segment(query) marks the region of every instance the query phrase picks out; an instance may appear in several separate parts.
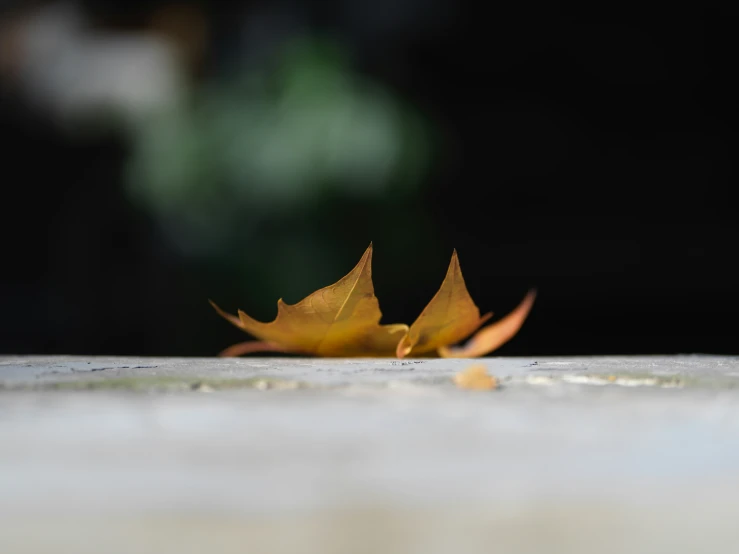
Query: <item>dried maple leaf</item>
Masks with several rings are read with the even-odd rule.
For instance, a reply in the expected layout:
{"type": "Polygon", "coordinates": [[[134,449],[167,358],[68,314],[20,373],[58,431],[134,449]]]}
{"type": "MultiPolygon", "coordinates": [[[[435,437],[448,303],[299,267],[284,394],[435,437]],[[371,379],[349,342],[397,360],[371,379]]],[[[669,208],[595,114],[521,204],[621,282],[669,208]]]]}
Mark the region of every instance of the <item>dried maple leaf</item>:
{"type": "Polygon", "coordinates": [[[399,343],[396,351],[397,357],[402,358],[409,355],[420,356],[435,352],[444,357],[466,358],[483,356],[495,350],[514,336],[523,324],[533,304],[536,291],[530,291],[519,306],[505,318],[478,331],[464,347],[455,348],[449,346],[465,339],[491,317],[491,312],[480,317],[480,312],[468,293],[461,271],[457,254],[455,249],[446,276],[439,290],[410,328],[408,333],[399,343]]]}
{"type": "Polygon", "coordinates": [[[278,315],[272,323],[258,322],[240,310],[237,317],[225,312],[211,301],[217,312],[234,325],[261,340],[235,344],[222,352],[220,356],[234,356],[257,352],[285,352],[329,356],[399,357],[439,355],[443,357],[472,358],[488,354],[512,338],[523,324],[534,302],[535,291],[530,291],[518,307],[503,319],[479,330],[480,326],[491,317],[492,312],[481,316],[478,308],[471,299],[463,279],[456,250],[453,254],[446,276],[439,290],[410,328],[403,324],[380,325],[381,314],[371,279],[372,243],[359,262],[349,274],[333,285],[320,289],[296,304],[289,305],[278,299],[278,315]],[[476,332],[463,347],[451,347],[476,332]]]}
{"type": "Polygon", "coordinates": [[[381,313],[378,300],[375,295],[371,276],[372,244],[370,244],[360,261],[350,273],[336,283],[315,292],[296,304],[289,305],[278,299],[278,312],[275,320],[269,323],[258,322],[239,309],[237,317],[223,311],[215,303],[211,303],[218,313],[234,325],[262,340],[235,345],[222,352],[221,356],[230,356],[259,351],[276,351],[300,353],[327,357],[332,356],[349,357],[362,356],[379,357],[392,356],[399,341],[408,332],[408,326],[403,324],[380,325],[381,313]]]}
{"type": "Polygon", "coordinates": [[[469,367],[463,371],[456,374],[453,378],[454,382],[459,388],[477,390],[490,390],[498,388],[499,384],[496,378],[488,374],[484,365],[480,364],[476,364],[469,367]]]}
{"type": "Polygon", "coordinates": [[[456,250],[454,250],[446,276],[439,290],[411,326],[408,333],[397,346],[397,357],[402,358],[412,353],[417,356],[437,351],[441,347],[456,343],[466,338],[492,316],[491,312],[481,317],[479,310],[470,297],[463,279],[456,250]]]}

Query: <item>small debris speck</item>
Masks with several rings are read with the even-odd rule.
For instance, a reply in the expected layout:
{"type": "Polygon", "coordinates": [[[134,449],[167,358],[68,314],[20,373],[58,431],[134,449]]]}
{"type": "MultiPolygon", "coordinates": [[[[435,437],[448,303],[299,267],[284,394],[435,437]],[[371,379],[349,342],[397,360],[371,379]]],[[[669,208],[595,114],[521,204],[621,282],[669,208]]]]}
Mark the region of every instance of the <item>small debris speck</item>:
{"type": "Polygon", "coordinates": [[[477,364],[469,367],[463,371],[455,375],[453,379],[455,384],[460,388],[475,390],[492,390],[499,387],[499,383],[496,378],[488,374],[485,366],[481,364],[477,364]]]}

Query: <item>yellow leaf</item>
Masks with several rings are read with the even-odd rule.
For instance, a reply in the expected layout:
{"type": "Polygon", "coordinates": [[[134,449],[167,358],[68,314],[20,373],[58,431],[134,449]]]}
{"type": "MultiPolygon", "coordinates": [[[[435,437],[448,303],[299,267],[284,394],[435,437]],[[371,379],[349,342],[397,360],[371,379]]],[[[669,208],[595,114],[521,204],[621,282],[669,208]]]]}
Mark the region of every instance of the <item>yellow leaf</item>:
{"type": "Polygon", "coordinates": [[[490,390],[498,388],[498,380],[494,377],[488,374],[484,365],[480,364],[476,364],[469,367],[465,370],[455,375],[453,379],[455,383],[459,388],[477,390],[490,390]]]}
{"type": "Polygon", "coordinates": [[[470,358],[484,356],[503,345],[517,334],[527,317],[533,305],[536,295],[536,290],[530,290],[522,301],[512,312],[502,319],[478,331],[464,346],[455,348],[443,346],[438,349],[439,355],[446,358],[470,358]]]}
{"type": "Polygon", "coordinates": [[[398,343],[408,331],[408,326],[403,324],[378,325],[382,315],[374,291],[371,274],[372,244],[370,244],[357,266],[346,276],[333,285],[318,290],[296,304],[289,305],[278,299],[278,312],[275,320],[269,323],[258,322],[239,309],[238,318],[221,310],[215,303],[211,303],[218,313],[231,323],[262,341],[237,345],[225,351],[221,355],[236,355],[247,352],[269,350],[326,356],[354,357],[359,356],[383,357],[394,355],[398,343]]]}
{"type": "Polygon", "coordinates": [[[410,354],[421,355],[437,351],[438,349],[458,342],[466,338],[492,316],[492,312],[480,317],[480,312],[468,293],[461,271],[456,250],[454,250],[446,276],[439,290],[410,328],[409,332],[397,346],[397,357],[402,358],[410,354]]]}
{"type": "Polygon", "coordinates": [[[237,317],[225,312],[211,301],[217,312],[234,325],[259,339],[234,345],[221,352],[220,356],[232,356],[260,352],[278,352],[347,357],[428,356],[437,354],[443,357],[472,358],[488,354],[512,338],[519,331],[530,311],[536,295],[535,291],[530,291],[518,307],[502,320],[478,330],[483,323],[491,317],[492,312],[482,316],[468,293],[461,271],[455,249],[446,276],[439,290],[410,328],[405,324],[380,325],[381,314],[378,301],[374,294],[371,272],[372,248],[371,243],[357,266],[346,276],[335,284],[317,291],[295,305],[289,305],[278,299],[278,315],[272,323],[258,322],[240,310],[237,317]],[[450,346],[468,338],[474,331],[478,331],[463,347],[450,346]]]}

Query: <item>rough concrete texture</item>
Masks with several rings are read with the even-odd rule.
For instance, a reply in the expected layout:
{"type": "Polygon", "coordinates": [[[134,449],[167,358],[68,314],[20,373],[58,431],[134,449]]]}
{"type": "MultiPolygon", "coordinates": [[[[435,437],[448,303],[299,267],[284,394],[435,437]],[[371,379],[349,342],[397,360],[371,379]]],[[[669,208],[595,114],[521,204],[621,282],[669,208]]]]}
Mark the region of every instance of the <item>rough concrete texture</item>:
{"type": "Polygon", "coordinates": [[[488,358],[481,360],[348,360],[279,358],[207,359],[40,357],[0,357],[0,553],[48,552],[105,553],[288,552],[331,554],[378,552],[424,553],[469,552],[681,553],[739,552],[739,357],[675,356],[621,358],[488,358]],[[452,375],[474,363],[483,363],[504,385],[495,391],[464,391],[454,387],[452,375]]]}

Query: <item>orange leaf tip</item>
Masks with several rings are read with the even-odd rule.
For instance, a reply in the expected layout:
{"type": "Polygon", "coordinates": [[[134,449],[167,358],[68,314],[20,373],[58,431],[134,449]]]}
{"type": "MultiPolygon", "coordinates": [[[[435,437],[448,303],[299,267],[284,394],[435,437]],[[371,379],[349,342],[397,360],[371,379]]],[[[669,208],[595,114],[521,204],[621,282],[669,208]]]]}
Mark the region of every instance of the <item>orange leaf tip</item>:
{"type": "Polygon", "coordinates": [[[497,349],[515,336],[523,325],[533,305],[536,295],[536,289],[531,289],[518,306],[501,320],[479,330],[465,345],[458,347],[441,346],[438,350],[440,356],[446,358],[471,358],[484,356],[497,349]]]}

